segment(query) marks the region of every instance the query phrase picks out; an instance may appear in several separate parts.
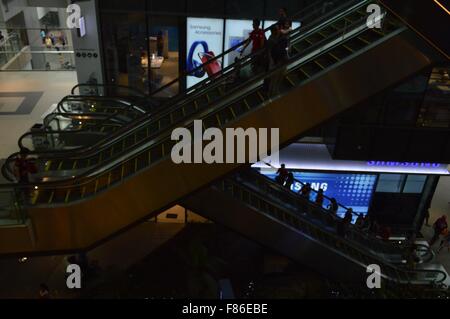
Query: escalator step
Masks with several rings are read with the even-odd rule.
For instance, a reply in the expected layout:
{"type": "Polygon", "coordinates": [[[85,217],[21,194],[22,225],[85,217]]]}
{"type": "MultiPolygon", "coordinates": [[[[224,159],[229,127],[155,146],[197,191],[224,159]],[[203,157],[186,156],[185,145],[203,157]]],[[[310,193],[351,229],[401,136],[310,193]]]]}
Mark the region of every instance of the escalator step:
{"type": "Polygon", "coordinates": [[[221,126],[217,117],[216,118],[216,114],[212,114],[207,117],[207,118],[203,120],[204,127],[205,129],[219,127],[221,126]]]}
{"type": "Polygon", "coordinates": [[[336,21],[333,23],[329,25],[334,28],[336,30],[341,30],[347,25],[349,24],[345,22],[344,19],[342,19],[337,21],[336,21]]]}
{"type": "Polygon", "coordinates": [[[329,54],[331,54],[340,59],[341,61],[350,55],[351,55],[351,52],[343,47],[339,46],[330,51],[329,54]]]}
{"type": "Polygon", "coordinates": [[[306,74],[307,74],[311,77],[323,70],[323,69],[319,67],[316,63],[312,62],[310,62],[303,66],[302,67],[302,68],[306,74]]]}
{"type": "Polygon", "coordinates": [[[172,121],[175,123],[183,119],[184,117],[183,113],[183,109],[181,107],[177,109],[172,112],[172,121]]]}
{"type": "Polygon", "coordinates": [[[307,49],[311,46],[311,44],[304,40],[294,44],[294,48],[296,49],[298,53],[300,53],[307,49]]]}
{"type": "Polygon", "coordinates": [[[166,115],[160,119],[159,120],[159,125],[160,129],[163,129],[170,126],[171,125],[171,121],[169,113],[168,115],[166,115]]]}
{"type": "Polygon", "coordinates": [[[188,116],[196,112],[196,109],[193,103],[189,104],[183,106],[185,116],[188,116]]]}
{"type": "Polygon", "coordinates": [[[72,170],[74,168],[75,162],[74,160],[66,160],[62,162],[64,164],[60,165],[60,170],[72,170]]]}
{"type": "Polygon", "coordinates": [[[48,170],[50,171],[54,171],[58,170],[60,165],[61,165],[61,161],[59,160],[52,160],[49,166],[48,170]]]}
{"type": "Polygon", "coordinates": [[[147,138],[147,129],[145,128],[140,130],[136,133],[136,135],[137,141],[141,141],[147,138]]]}
{"type": "Polygon", "coordinates": [[[290,79],[298,85],[303,82],[310,78],[309,77],[309,76],[300,68],[294,72],[291,72],[289,75],[290,79]]]}
{"type": "Polygon", "coordinates": [[[358,51],[367,46],[367,44],[356,37],[357,38],[353,38],[348,41],[347,41],[345,45],[352,49],[354,52],[358,51]]]}

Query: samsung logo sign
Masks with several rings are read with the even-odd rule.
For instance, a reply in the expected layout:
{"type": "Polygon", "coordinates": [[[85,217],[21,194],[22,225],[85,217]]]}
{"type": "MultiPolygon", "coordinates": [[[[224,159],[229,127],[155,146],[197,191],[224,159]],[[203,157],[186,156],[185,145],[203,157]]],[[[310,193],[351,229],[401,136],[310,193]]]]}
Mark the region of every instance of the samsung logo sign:
{"type": "Polygon", "coordinates": [[[396,162],[376,161],[370,161],[366,165],[373,167],[406,167],[427,168],[440,168],[442,164],[432,163],[418,163],[400,162],[396,162]]]}

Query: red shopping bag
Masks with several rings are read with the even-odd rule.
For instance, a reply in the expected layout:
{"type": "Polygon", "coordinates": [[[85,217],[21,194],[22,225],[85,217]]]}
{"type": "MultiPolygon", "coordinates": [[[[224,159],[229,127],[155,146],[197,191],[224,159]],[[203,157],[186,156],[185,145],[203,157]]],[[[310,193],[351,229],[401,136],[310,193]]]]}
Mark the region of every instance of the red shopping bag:
{"type": "Polygon", "coordinates": [[[201,60],[204,65],[203,67],[205,71],[208,75],[210,77],[214,76],[216,74],[221,72],[221,65],[218,59],[208,64],[204,64],[211,60],[215,58],[214,52],[211,51],[203,53],[199,54],[201,60]]]}

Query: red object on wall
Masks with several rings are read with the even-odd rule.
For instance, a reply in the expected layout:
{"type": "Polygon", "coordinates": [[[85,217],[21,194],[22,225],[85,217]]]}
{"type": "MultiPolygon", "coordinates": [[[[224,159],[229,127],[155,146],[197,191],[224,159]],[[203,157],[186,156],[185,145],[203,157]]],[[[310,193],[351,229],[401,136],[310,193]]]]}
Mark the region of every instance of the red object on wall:
{"type": "Polygon", "coordinates": [[[211,51],[199,54],[201,60],[204,65],[203,67],[205,71],[208,75],[210,77],[214,76],[216,74],[221,72],[221,66],[220,61],[216,60],[208,64],[205,64],[209,61],[215,58],[215,54],[211,51]]]}

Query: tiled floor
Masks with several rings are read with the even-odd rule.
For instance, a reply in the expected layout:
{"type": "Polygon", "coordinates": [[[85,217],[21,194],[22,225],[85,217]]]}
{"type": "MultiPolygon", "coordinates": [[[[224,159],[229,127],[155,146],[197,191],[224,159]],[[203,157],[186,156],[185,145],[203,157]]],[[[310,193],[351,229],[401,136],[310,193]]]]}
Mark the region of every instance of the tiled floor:
{"type": "Polygon", "coordinates": [[[60,72],[0,72],[0,159],[7,157],[18,150],[17,142],[20,136],[29,130],[34,124],[42,122],[42,115],[54,104],[59,102],[64,96],[69,95],[72,87],[77,84],[76,72],[72,71],[62,71],[60,72]]]}

